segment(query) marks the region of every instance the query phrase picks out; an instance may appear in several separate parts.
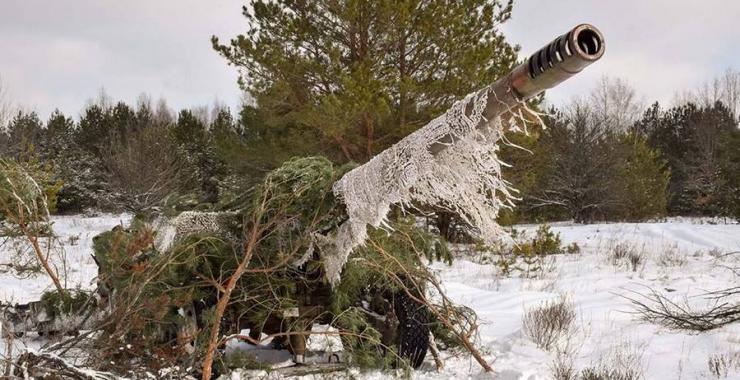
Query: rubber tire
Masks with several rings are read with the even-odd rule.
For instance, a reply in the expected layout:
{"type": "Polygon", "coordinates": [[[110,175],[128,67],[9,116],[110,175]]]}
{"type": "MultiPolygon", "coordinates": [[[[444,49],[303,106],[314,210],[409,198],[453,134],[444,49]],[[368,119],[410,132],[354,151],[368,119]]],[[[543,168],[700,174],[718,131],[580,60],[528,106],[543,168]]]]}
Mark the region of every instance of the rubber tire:
{"type": "Polygon", "coordinates": [[[426,306],[418,303],[410,298],[405,292],[399,292],[394,295],[393,299],[394,311],[399,322],[398,329],[397,344],[398,354],[401,358],[406,359],[412,368],[417,369],[422,365],[429,347],[429,312],[426,306]]]}

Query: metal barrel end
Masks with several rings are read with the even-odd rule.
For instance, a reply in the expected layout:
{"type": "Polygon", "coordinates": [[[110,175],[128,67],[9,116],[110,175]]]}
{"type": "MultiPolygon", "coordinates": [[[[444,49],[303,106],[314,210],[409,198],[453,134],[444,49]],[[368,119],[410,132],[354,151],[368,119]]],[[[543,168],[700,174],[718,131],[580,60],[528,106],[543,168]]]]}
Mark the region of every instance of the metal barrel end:
{"type": "Polygon", "coordinates": [[[524,62],[513,70],[511,80],[511,85],[520,99],[525,100],[535,96],[544,91],[555,86],[581,71],[584,68],[602,57],[605,50],[605,45],[603,36],[597,28],[589,24],[580,24],[537,51],[524,62]]]}

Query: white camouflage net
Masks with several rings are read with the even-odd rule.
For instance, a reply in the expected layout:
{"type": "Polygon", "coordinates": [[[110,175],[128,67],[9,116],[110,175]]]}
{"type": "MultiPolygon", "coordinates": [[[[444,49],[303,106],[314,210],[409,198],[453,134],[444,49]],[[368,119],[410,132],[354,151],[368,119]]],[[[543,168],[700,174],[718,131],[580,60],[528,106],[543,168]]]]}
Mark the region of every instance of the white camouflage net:
{"type": "Polygon", "coordinates": [[[192,235],[202,233],[213,233],[225,237],[224,225],[228,224],[228,220],[238,215],[236,212],[207,212],[185,211],[172,218],[161,218],[154,223],[156,233],[154,241],[154,245],[158,251],[163,252],[169,249],[176,243],[192,235]]]}
{"type": "Polygon", "coordinates": [[[502,163],[497,158],[498,142],[503,138],[504,128],[500,118],[488,121],[485,128],[475,128],[484,120],[483,113],[488,99],[488,90],[469,95],[456,103],[445,113],[375,157],[367,163],[347,173],[333,187],[333,193],[345,203],[349,219],[334,233],[328,236],[317,236],[317,242],[321,250],[327,277],[333,285],[338,281],[343,267],[353,249],[363,244],[367,237],[367,225],[388,228],[385,222],[393,204],[404,208],[412,208],[416,205],[431,205],[444,208],[459,215],[486,243],[491,244],[507,236],[495,220],[500,208],[512,205],[512,190],[501,174],[502,163]],[[429,148],[445,136],[450,136],[454,142],[434,156],[429,148]],[[470,104],[473,108],[469,115],[464,112],[470,104]]]}

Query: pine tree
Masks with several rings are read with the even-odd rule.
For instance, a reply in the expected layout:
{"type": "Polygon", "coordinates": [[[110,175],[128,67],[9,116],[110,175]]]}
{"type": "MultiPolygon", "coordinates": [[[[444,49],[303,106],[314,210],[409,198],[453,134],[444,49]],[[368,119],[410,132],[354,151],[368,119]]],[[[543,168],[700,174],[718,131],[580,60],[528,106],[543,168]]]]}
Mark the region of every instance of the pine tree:
{"type": "Polygon", "coordinates": [[[719,154],[721,158],[721,168],[724,178],[725,176],[724,186],[721,193],[721,203],[719,211],[720,215],[727,216],[740,220],[740,127],[733,129],[728,129],[723,136],[719,154]]]}
{"type": "Polygon", "coordinates": [[[42,134],[41,153],[44,161],[53,166],[56,177],[61,181],[62,185],[57,195],[57,212],[64,213],[81,211],[95,204],[95,178],[90,178],[91,171],[87,164],[89,158],[75,142],[75,123],[71,118],[67,117],[58,110],[55,110],[50,117],[42,134]]]}
{"type": "Polygon", "coordinates": [[[650,146],[660,150],[667,161],[671,171],[668,208],[669,213],[685,215],[709,215],[732,214],[733,205],[738,202],[734,192],[737,187],[737,172],[733,165],[733,152],[738,149],[735,143],[738,132],[735,120],[727,107],[718,102],[712,106],[703,108],[691,103],[674,107],[662,113],[657,104],[650,108],[637,124],[636,129],[645,135],[650,146]]]}
{"type": "Polygon", "coordinates": [[[498,222],[502,225],[510,225],[522,222],[531,222],[546,219],[556,219],[563,216],[558,212],[552,213],[552,209],[532,207],[532,198],[542,184],[542,178],[546,175],[552,155],[551,146],[545,143],[542,137],[545,132],[539,125],[529,126],[527,133],[510,133],[507,137],[510,144],[501,145],[500,159],[507,164],[503,169],[504,178],[518,191],[517,196],[521,199],[515,207],[510,209],[503,209],[499,214],[498,222]]]}
{"type": "Polygon", "coordinates": [[[242,70],[240,84],[256,101],[256,107],[245,112],[258,120],[246,124],[247,146],[255,153],[268,155],[261,162],[273,168],[281,161],[293,155],[322,154],[337,162],[363,162],[439,114],[458,98],[491,82],[510,70],[515,63],[518,48],[508,44],[498,27],[511,17],[512,1],[489,0],[441,1],[378,1],[356,0],[328,1],[271,1],[253,0],[243,11],[248,23],[248,32],[223,45],[213,36],[213,47],[231,63],[242,70]],[[280,150],[274,153],[259,151],[265,146],[280,150]]]}
{"type": "MultiPolygon", "coordinates": [[[[186,174],[195,180],[197,186],[194,190],[199,191],[203,202],[208,203],[217,203],[219,196],[219,178],[223,173],[223,166],[217,154],[213,135],[204,121],[198,118],[192,110],[182,110],[172,131],[173,137],[186,164],[186,174]]],[[[218,112],[211,127],[221,133],[232,129],[231,115],[227,116],[228,110],[218,112]]]]}
{"type": "Polygon", "coordinates": [[[667,209],[667,189],[670,177],[670,171],[667,166],[667,162],[662,158],[659,151],[650,148],[642,137],[633,133],[629,133],[619,137],[616,145],[618,150],[616,174],[618,179],[617,186],[614,190],[617,194],[618,203],[615,207],[614,218],[622,220],[637,221],[664,216],[667,209]]]}
{"type": "Polygon", "coordinates": [[[616,153],[614,146],[614,135],[596,118],[588,104],[576,102],[566,109],[545,120],[547,126],[538,142],[534,160],[541,162],[532,191],[524,194],[524,207],[537,215],[545,216],[549,219],[564,217],[586,223],[608,218],[617,203],[615,189],[616,153]]]}
{"type": "Polygon", "coordinates": [[[10,121],[7,130],[7,136],[8,144],[4,149],[4,155],[12,158],[18,161],[26,161],[34,159],[38,149],[43,131],[43,125],[38,116],[35,112],[26,113],[28,112],[19,111],[10,121]]]}
{"type": "Polygon", "coordinates": [[[83,111],[76,134],[76,139],[79,146],[93,154],[99,154],[101,145],[110,137],[108,129],[108,110],[101,105],[97,104],[92,104],[83,111]]]}

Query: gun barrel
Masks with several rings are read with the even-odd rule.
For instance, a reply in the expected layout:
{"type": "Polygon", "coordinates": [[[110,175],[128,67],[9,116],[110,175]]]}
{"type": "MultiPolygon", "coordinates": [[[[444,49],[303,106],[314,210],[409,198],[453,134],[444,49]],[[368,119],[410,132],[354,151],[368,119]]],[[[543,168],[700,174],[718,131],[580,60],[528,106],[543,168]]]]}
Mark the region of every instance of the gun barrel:
{"type": "Polygon", "coordinates": [[[526,100],[548,89],[556,86],[567,79],[578,73],[584,68],[601,58],[604,52],[604,37],[598,29],[588,24],[581,24],[560,36],[530,56],[527,60],[512,71],[510,85],[521,100],[526,100]]]}
{"type": "MultiPolygon", "coordinates": [[[[554,87],[583,70],[583,69],[601,58],[606,50],[603,36],[597,28],[589,24],[580,24],[543,47],[530,56],[527,60],[517,66],[508,74],[482,90],[488,92],[488,100],[483,115],[487,121],[496,118],[520,102],[533,98],[546,90],[554,87]]],[[[450,136],[445,136],[430,146],[430,151],[435,155],[446,148],[454,139],[450,136]]],[[[467,108],[466,113],[472,112],[472,108],[467,108]]],[[[484,123],[477,127],[483,127],[484,123]]]]}
{"type": "Polygon", "coordinates": [[[333,194],[345,204],[348,217],[326,241],[320,242],[327,277],[333,284],[337,281],[350,252],[367,239],[367,225],[381,227],[393,205],[407,206],[417,204],[436,205],[460,214],[466,222],[478,230],[488,244],[505,234],[497,224],[496,217],[501,206],[512,202],[513,198],[508,185],[502,176],[500,163],[493,148],[502,137],[500,133],[503,125],[490,122],[528,99],[564,81],[600,58],[604,51],[603,37],[595,27],[584,24],[575,27],[538,51],[508,74],[486,87],[457,102],[443,114],[374,157],[368,162],[347,173],[333,185],[333,194]]]}

